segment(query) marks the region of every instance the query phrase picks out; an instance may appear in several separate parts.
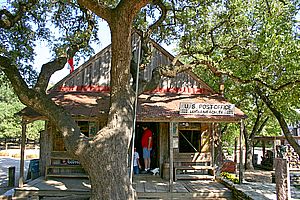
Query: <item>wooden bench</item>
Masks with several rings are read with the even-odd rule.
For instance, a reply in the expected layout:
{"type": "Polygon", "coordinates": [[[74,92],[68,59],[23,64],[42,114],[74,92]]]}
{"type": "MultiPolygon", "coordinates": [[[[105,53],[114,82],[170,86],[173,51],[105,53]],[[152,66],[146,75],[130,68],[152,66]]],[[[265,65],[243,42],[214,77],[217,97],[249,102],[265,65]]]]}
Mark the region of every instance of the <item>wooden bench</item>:
{"type": "Polygon", "coordinates": [[[175,181],[179,179],[207,179],[214,180],[215,178],[215,169],[211,164],[211,160],[210,153],[176,153],[178,154],[174,154],[174,179],[175,181]],[[183,173],[178,173],[181,171],[183,173]]]}

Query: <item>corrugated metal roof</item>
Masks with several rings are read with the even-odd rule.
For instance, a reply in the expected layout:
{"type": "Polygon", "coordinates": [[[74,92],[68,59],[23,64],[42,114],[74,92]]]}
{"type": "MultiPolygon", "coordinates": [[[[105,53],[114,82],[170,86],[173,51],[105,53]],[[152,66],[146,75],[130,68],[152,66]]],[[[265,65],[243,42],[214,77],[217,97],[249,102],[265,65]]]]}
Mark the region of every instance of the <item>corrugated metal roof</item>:
{"type": "MultiPolygon", "coordinates": [[[[206,103],[211,104],[229,104],[223,97],[215,95],[213,96],[194,94],[195,95],[181,94],[167,93],[165,94],[143,94],[139,96],[137,112],[137,120],[140,121],[195,121],[199,122],[203,121],[220,122],[237,122],[246,117],[240,109],[236,108],[233,116],[215,116],[192,114],[179,114],[179,106],[180,102],[206,103]]],[[[62,106],[66,110],[75,117],[106,117],[109,110],[109,93],[99,92],[56,92],[49,95],[55,103],[62,106]]],[[[20,114],[29,118],[35,118],[39,115],[29,108],[25,108],[20,114]]]]}
{"type": "Polygon", "coordinates": [[[143,121],[199,121],[197,122],[206,121],[221,121],[236,122],[246,117],[240,109],[236,108],[234,110],[234,116],[222,115],[214,116],[210,115],[188,114],[179,114],[179,108],[180,102],[202,103],[213,104],[230,104],[226,99],[219,95],[215,95],[183,94],[169,94],[146,94],[140,95],[137,113],[137,119],[143,121]]]}

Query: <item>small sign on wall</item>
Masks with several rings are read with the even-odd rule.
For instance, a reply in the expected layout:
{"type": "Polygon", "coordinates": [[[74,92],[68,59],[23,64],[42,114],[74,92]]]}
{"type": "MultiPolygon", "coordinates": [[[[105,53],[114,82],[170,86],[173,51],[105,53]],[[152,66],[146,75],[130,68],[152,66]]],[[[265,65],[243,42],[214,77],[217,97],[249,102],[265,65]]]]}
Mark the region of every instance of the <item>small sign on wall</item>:
{"type": "Polygon", "coordinates": [[[170,133],[173,146],[173,148],[178,148],[178,141],[179,143],[178,138],[178,123],[176,122],[170,122],[170,133]]]}
{"type": "Polygon", "coordinates": [[[173,148],[178,148],[179,144],[179,138],[178,137],[174,137],[173,140],[173,148]]]}
{"type": "Polygon", "coordinates": [[[180,114],[189,114],[208,115],[230,115],[230,116],[234,115],[234,111],[235,105],[233,104],[216,104],[200,103],[184,102],[180,102],[179,111],[180,114]]]}

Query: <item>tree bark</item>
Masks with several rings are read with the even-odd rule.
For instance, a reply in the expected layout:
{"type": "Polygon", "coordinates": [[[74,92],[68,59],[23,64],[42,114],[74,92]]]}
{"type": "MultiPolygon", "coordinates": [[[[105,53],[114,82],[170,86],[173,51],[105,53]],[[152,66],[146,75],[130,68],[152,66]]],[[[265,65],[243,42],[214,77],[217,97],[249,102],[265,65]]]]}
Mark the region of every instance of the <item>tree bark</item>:
{"type": "Polygon", "coordinates": [[[129,199],[133,199],[133,189],[129,179],[128,162],[127,155],[130,142],[133,124],[133,105],[134,95],[129,84],[130,74],[131,48],[131,21],[122,16],[122,13],[118,12],[119,18],[114,14],[109,24],[111,30],[112,36],[111,86],[111,92],[110,109],[108,119],[107,127],[103,128],[95,137],[92,143],[92,148],[87,149],[89,160],[84,161],[84,168],[88,170],[92,187],[91,195],[91,199],[114,199],[118,200],[129,199]]]}
{"type": "Polygon", "coordinates": [[[221,168],[224,162],[224,155],[222,149],[222,142],[221,138],[222,136],[222,132],[220,126],[220,124],[217,124],[216,128],[214,129],[216,129],[215,134],[216,132],[215,137],[215,148],[214,146],[216,154],[215,157],[216,157],[215,159],[215,163],[218,167],[217,170],[217,174],[221,173],[221,168]]]}
{"type": "Polygon", "coordinates": [[[127,164],[128,164],[127,157],[129,139],[129,135],[125,136],[123,128],[117,129],[111,129],[105,126],[98,134],[90,143],[90,147],[88,148],[80,154],[79,158],[82,165],[88,172],[91,185],[91,200],[112,199],[120,200],[123,199],[134,199],[132,186],[129,179],[127,164]]]}
{"type": "MultiPolygon", "coordinates": [[[[245,138],[245,160],[246,158],[245,166],[245,170],[254,170],[253,163],[253,145],[252,145],[253,143],[251,138],[248,138],[248,136],[246,133],[244,134],[245,138]]],[[[245,128],[244,132],[246,132],[247,132],[245,128]]]]}

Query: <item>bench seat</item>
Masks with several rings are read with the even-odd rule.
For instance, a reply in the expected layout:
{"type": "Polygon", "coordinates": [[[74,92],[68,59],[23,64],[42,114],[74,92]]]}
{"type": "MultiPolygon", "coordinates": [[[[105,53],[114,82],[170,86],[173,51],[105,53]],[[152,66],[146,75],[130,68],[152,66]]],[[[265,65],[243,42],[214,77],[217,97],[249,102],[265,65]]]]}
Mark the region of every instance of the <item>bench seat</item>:
{"type": "Polygon", "coordinates": [[[193,166],[178,166],[174,167],[174,177],[175,181],[179,179],[207,179],[214,180],[215,178],[215,168],[211,166],[204,166],[197,165],[193,166]],[[186,171],[184,172],[191,171],[195,173],[190,174],[182,173],[184,174],[179,174],[178,172],[179,170],[186,171]],[[206,174],[198,174],[195,172],[200,171],[206,171],[206,169],[208,173],[206,174]]]}

